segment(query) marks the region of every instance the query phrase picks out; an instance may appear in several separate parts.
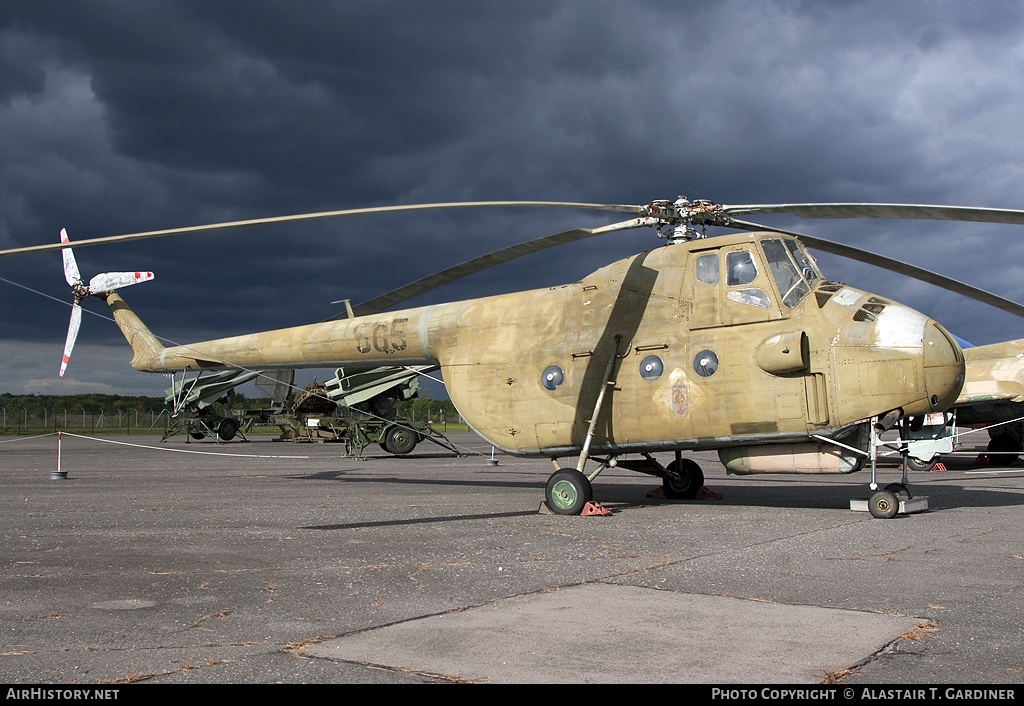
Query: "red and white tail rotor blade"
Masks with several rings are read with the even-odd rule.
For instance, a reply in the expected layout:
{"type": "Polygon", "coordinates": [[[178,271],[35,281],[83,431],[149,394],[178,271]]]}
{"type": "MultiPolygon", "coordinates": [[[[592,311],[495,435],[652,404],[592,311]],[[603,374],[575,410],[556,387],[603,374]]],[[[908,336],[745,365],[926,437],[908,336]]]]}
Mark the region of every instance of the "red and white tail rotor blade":
{"type": "Polygon", "coordinates": [[[142,282],[154,279],[154,274],[151,272],[117,272],[113,273],[104,273],[97,275],[90,280],[89,285],[89,294],[95,294],[110,291],[142,282]]]}
{"type": "Polygon", "coordinates": [[[82,308],[78,303],[74,303],[72,312],[59,375],[63,377],[65,373],[73,347],[77,338],[82,316],[82,308]]]}
{"type": "MultiPolygon", "coordinates": [[[[81,276],[75,258],[71,249],[67,248],[62,250],[63,261],[65,276],[69,286],[75,287],[81,281],[81,276]]],[[[62,243],[70,242],[65,228],[60,230],[60,238],[62,243]]]]}
{"type": "MultiPolygon", "coordinates": [[[[82,316],[81,300],[87,296],[104,293],[127,286],[154,279],[153,272],[116,272],[99,274],[92,278],[87,287],[85,286],[71,248],[64,248],[62,252],[65,277],[73,292],[74,302],[59,375],[64,376],[80,328],[82,316]]],[[[60,229],[60,239],[62,243],[70,243],[66,229],[60,229]]]]}

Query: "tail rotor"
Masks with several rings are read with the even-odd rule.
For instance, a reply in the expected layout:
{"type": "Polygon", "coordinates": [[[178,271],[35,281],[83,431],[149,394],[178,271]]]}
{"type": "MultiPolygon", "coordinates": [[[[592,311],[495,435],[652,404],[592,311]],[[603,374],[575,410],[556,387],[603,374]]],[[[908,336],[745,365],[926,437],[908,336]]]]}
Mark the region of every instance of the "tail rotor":
{"type": "MultiPolygon", "coordinates": [[[[65,277],[72,290],[74,300],[69,327],[59,374],[63,378],[80,328],[82,313],[81,302],[87,296],[98,295],[134,284],[154,279],[153,272],[124,272],[102,273],[95,276],[86,284],[82,278],[71,248],[64,248],[62,252],[65,277]]],[[[70,242],[66,230],[62,229],[60,233],[61,242],[70,242]]]]}

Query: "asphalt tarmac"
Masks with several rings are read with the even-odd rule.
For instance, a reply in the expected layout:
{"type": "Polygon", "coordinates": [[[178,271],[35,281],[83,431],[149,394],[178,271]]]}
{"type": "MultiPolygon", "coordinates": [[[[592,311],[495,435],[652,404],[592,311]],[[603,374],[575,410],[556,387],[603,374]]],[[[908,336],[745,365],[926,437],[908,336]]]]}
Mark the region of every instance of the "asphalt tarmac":
{"type": "MultiPolygon", "coordinates": [[[[569,517],[538,513],[551,462],[498,455],[489,466],[490,447],[471,434],[451,436],[469,455],[463,459],[425,444],[401,459],[377,450],[366,460],[347,459],[338,445],[275,443],[269,437],[225,444],[145,437],[62,437],[60,463],[68,478],[56,481],[57,437],[0,438],[0,568],[0,682],[9,684],[478,683],[923,684],[1021,684],[1024,679],[1024,468],[975,465],[973,452],[946,460],[947,471],[911,473],[911,493],[928,497],[929,511],[883,520],[850,509],[850,500],[867,498],[870,475],[729,477],[713,453],[695,455],[718,499],[671,501],[648,496],[660,480],[623,470],[609,469],[594,481],[595,495],[611,516],[569,517]]],[[[898,470],[882,468],[882,484],[899,480],[898,470]]]]}

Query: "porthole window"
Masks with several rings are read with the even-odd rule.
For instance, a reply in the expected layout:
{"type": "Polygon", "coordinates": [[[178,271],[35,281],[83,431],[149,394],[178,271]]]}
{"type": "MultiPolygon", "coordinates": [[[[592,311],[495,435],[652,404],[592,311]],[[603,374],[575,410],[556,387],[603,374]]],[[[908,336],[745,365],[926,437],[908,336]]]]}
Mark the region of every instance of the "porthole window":
{"type": "Polygon", "coordinates": [[[710,350],[703,350],[695,356],[693,365],[696,373],[702,377],[709,377],[717,371],[719,364],[719,360],[716,354],[710,350]]]}
{"type": "Polygon", "coordinates": [[[642,360],[640,364],[640,376],[647,381],[653,381],[658,379],[662,374],[664,370],[664,365],[662,360],[656,355],[649,355],[642,360]]]}
{"type": "Polygon", "coordinates": [[[549,390],[555,390],[564,382],[564,374],[561,368],[556,365],[550,365],[542,372],[542,385],[549,390]]]}

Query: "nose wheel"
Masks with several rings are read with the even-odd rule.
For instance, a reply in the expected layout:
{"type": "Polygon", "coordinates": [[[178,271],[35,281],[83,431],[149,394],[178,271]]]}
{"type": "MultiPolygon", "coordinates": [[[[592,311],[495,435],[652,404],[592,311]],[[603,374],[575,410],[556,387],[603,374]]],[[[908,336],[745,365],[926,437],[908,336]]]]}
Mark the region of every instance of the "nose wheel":
{"type": "Polygon", "coordinates": [[[871,496],[868,502],[868,508],[871,515],[876,518],[883,519],[890,519],[894,517],[899,510],[899,499],[896,494],[888,490],[883,490],[875,493],[871,496]]]}
{"type": "MultiPolygon", "coordinates": [[[[877,470],[878,448],[889,445],[878,437],[886,427],[883,418],[875,417],[870,423],[870,448],[871,480],[869,487],[873,491],[866,503],[862,500],[850,500],[850,510],[869,511],[872,517],[882,519],[891,519],[901,512],[906,513],[922,512],[928,509],[928,500],[926,496],[914,498],[908,488],[908,471],[912,467],[907,445],[902,441],[896,448],[901,452],[903,477],[901,482],[888,484],[884,488],[880,488],[877,482],[877,470]]],[[[913,420],[905,426],[912,428],[913,420]]]]}

